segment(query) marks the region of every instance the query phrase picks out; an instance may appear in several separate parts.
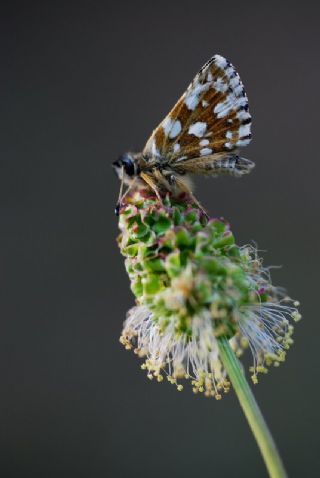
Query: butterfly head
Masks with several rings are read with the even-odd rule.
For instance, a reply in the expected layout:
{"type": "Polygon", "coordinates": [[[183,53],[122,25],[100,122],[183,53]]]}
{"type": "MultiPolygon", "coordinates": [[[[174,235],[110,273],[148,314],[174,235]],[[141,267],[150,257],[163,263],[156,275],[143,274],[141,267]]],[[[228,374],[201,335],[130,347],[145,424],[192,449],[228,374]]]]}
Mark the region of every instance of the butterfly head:
{"type": "Polygon", "coordinates": [[[113,162],[113,166],[118,177],[126,183],[129,183],[133,179],[139,174],[139,167],[137,161],[132,153],[126,153],[122,155],[117,160],[113,162]]]}
{"type": "Polygon", "coordinates": [[[116,215],[119,215],[123,199],[133,187],[140,173],[140,169],[138,157],[140,155],[135,155],[132,153],[126,153],[122,155],[117,160],[113,162],[113,167],[117,175],[121,182],[119,196],[115,211],[116,215]],[[126,191],[123,195],[123,190],[124,184],[129,185],[126,191]]]}

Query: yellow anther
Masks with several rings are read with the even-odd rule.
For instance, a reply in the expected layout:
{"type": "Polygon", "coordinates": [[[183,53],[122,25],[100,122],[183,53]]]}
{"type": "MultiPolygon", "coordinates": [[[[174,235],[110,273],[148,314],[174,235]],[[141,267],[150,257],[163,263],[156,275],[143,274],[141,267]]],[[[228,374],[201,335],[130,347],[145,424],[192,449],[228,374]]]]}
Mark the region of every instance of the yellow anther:
{"type": "Polygon", "coordinates": [[[257,372],[266,374],[268,371],[265,367],[261,366],[257,366],[257,372]]]}
{"type": "Polygon", "coordinates": [[[297,312],[294,312],[292,313],[292,317],[295,322],[299,322],[297,321],[301,320],[302,317],[300,313],[296,311],[297,312]]]}
{"type": "Polygon", "coordinates": [[[282,362],[285,361],[286,356],[286,352],[285,351],[281,351],[281,353],[279,355],[278,360],[282,362]]]}

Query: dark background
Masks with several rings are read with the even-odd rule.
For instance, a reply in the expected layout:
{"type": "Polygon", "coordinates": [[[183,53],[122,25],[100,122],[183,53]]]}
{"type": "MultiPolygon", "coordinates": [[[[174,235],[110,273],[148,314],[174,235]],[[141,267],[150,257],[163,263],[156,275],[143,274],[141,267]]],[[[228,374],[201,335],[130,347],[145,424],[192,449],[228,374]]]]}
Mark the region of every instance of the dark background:
{"type": "Polygon", "coordinates": [[[227,217],[240,245],[255,240],[264,251],[265,263],[284,267],[273,272],[274,283],[286,286],[291,296],[300,300],[305,320],[296,326],[295,343],[284,365],[262,378],[254,391],[276,438],[291,477],[319,477],[319,301],[319,83],[319,9],[314,2],[208,2],[200,1],[175,2],[23,2],[1,7],[1,175],[0,314],[1,420],[0,473],[3,478],[112,477],[266,477],[264,465],[232,391],[220,402],[192,395],[188,388],[181,395],[169,384],[150,383],[139,367],[139,360],[120,346],[118,339],[125,316],[133,301],[123,263],[116,246],[117,220],[113,213],[119,186],[109,164],[124,150],[141,148],[152,130],[171,107],[203,63],[215,52],[228,57],[238,69],[246,87],[254,120],[254,139],[245,154],[257,163],[253,174],[240,180],[229,178],[198,180],[198,197],[213,215],[227,217]]]}

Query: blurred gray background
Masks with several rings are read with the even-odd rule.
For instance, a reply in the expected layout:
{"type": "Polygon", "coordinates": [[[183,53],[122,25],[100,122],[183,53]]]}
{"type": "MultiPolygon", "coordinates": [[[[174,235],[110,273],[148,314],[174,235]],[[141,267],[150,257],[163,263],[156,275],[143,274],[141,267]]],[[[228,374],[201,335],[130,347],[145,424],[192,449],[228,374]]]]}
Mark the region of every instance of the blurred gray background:
{"type": "Polygon", "coordinates": [[[256,162],[256,170],[245,178],[198,179],[197,195],[212,215],[228,218],[239,245],[255,240],[264,253],[265,264],[284,266],[273,272],[273,283],[286,286],[291,296],[301,301],[304,320],[296,326],[295,343],[284,365],[262,378],[254,390],[277,441],[291,477],[319,477],[319,351],[320,317],[318,309],[319,283],[319,53],[319,6],[314,2],[211,2],[187,0],[180,2],[27,2],[3,4],[1,19],[1,111],[0,204],[1,208],[0,263],[1,293],[0,301],[1,433],[0,475],[5,478],[112,477],[266,477],[266,471],[233,392],[220,402],[195,396],[188,390],[179,394],[170,384],[151,383],[140,369],[139,360],[117,342],[125,315],[134,302],[116,241],[118,227],[113,211],[119,185],[109,165],[123,150],[141,149],[149,134],[175,102],[202,64],[215,52],[229,58],[238,69],[245,84],[253,117],[254,138],[245,155],[256,162]]]}

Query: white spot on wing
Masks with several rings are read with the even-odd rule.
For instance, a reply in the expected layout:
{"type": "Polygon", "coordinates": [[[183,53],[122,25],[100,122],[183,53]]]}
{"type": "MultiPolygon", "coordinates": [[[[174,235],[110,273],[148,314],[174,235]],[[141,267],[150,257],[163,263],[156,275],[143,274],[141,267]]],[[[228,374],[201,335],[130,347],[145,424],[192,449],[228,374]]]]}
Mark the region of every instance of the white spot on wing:
{"type": "Polygon", "coordinates": [[[175,138],[180,133],[182,128],[181,126],[181,122],[178,120],[176,120],[173,124],[171,129],[169,133],[169,138],[175,138]]]}
{"type": "Polygon", "coordinates": [[[250,139],[246,139],[244,140],[239,140],[236,142],[236,146],[239,146],[240,147],[248,145],[250,143],[250,139]]]}
{"type": "Polygon", "coordinates": [[[196,136],[200,138],[201,137],[203,136],[207,128],[207,124],[204,122],[196,122],[189,127],[188,133],[196,136]]]}
{"type": "Polygon", "coordinates": [[[172,127],[173,123],[170,117],[166,117],[163,121],[162,126],[164,130],[165,135],[168,136],[169,133],[172,127]]]}
{"type": "Polygon", "coordinates": [[[228,95],[225,101],[219,103],[215,106],[214,111],[218,118],[221,118],[227,115],[234,106],[235,100],[234,102],[235,98],[233,95],[228,95]]]}
{"type": "Polygon", "coordinates": [[[175,143],[173,147],[173,151],[176,152],[180,151],[180,144],[179,143],[175,143]]]}
{"type": "Polygon", "coordinates": [[[240,83],[240,79],[238,75],[236,75],[236,76],[230,79],[230,86],[233,88],[237,87],[240,83]]]}
{"type": "Polygon", "coordinates": [[[251,118],[251,116],[247,111],[241,110],[237,113],[237,118],[240,120],[245,120],[251,118]]]}
{"type": "Polygon", "coordinates": [[[246,106],[248,104],[248,100],[246,96],[242,96],[238,98],[236,102],[236,109],[238,109],[243,106],[246,106]]]}
{"type": "Polygon", "coordinates": [[[219,68],[224,69],[226,68],[227,64],[227,60],[223,57],[219,55],[215,55],[215,63],[219,68]]]}
{"type": "Polygon", "coordinates": [[[185,99],[185,103],[188,109],[193,111],[197,106],[199,102],[199,99],[197,94],[193,93],[194,94],[187,95],[185,99]]]}
{"type": "Polygon", "coordinates": [[[237,85],[234,89],[234,93],[237,97],[238,96],[243,93],[243,86],[244,85],[241,84],[237,85]]]}
{"type": "Polygon", "coordinates": [[[225,138],[231,139],[233,137],[233,133],[229,131],[227,131],[225,135],[227,137],[225,138]]]}
{"type": "Polygon", "coordinates": [[[209,144],[209,140],[205,139],[201,139],[203,140],[200,140],[199,145],[201,146],[205,146],[209,144]]]}
{"type": "Polygon", "coordinates": [[[225,71],[226,74],[229,78],[234,75],[235,71],[234,67],[230,65],[225,71]]]}
{"type": "Polygon", "coordinates": [[[156,144],[154,138],[152,142],[151,151],[153,156],[160,156],[160,154],[156,146],[156,144]]]}
{"type": "Polygon", "coordinates": [[[239,137],[241,138],[250,134],[250,124],[246,124],[248,125],[241,125],[239,129],[239,137]]]}
{"type": "Polygon", "coordinates": [[[185,95],[184,101],[188,109],[193,111],[198,105],[200,100],[200,95],[201,95],[210,88],[208,83],[202,84],[198,83],[196,79],[194,84],[193,82],[189,87],[185,95]]]}
{"type": "Polygon", "coordinates": [[[224,82],[222,78],[219,77],[214,83],[214,89],[219,92],[223,92],[227,91],[228,87],[228,84],[224,82]]]}
{"type": "Polygon", "coordinates": [[[202,156],[209,155],[212,153],[212,149],[210,148],[202,148],[200,151],[200,155],[202,156]]]}
{"type": "Polygon", "coordinates": [[[248,102],[246,97],[241,97],[237,98],[233,93],[230,93],[227,97],[225,101],[219,103],[215,106],[214,111],[218,118],[221,118],[227,116],[231,110],[238,110],[241,106],[245,106],[248,102]]]}

